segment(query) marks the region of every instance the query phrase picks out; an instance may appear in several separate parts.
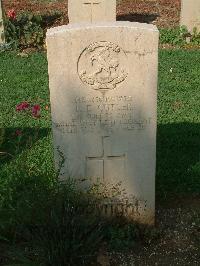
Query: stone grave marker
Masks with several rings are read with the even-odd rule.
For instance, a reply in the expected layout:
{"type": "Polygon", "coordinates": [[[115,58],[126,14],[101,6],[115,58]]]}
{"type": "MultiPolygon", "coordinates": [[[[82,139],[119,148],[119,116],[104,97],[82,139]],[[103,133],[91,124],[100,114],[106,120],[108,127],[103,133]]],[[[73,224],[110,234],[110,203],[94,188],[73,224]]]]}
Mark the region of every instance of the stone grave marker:
{"type": "Polygon", "coordinates": [[[181,3],[181,18],[180,22],[181,26],[187,26],[188,30],[191,31],[196,27],[198,30],[199,32],[200,30],[200,0],[182,0],[181,3]]]}
{"type": "Polygon", "coordinates": [[[0,1],[0,44],[1,44],[5,42],[4,29],[3,17],[2,4],[1,0],[0,1]]]}
{"type": "Polygon", "coordinates": [[[115,202],[110,202],[106,207],[113,214],[118,211],[142,223],[153,224],[155,213],[155,188],[157,101],[158,33],[156,26],[145,24],[124,22],[80,23],[50,29],[47,33],[47,42],[49,77],[55,158],[57,167],[63,162],[60,172],[60,178],[64,180],[70,177],[79,180],[83,187],[95,183],[102,183],[108,186],[119,184],[123,192],[123,197],[117,197],[115,202]]]}
{"type": "Polygon", "coordinates": [[[69,22],[71,23],[88,22],[93,23],[91,22],[108,21],[116,21],[116,0],[68,0],[68,8],[69,22]]]}

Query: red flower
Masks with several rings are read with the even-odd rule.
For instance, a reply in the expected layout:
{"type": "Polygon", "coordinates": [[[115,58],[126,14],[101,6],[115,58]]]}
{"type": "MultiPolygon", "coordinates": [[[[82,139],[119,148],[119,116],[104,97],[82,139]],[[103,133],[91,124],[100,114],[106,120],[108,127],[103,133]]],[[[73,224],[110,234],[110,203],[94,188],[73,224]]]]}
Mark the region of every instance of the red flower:
{"type": "Polygon", "coordinates": [[[23,102],[19,104],[16,106],[16,111],[23,111],[29,109],[30,105],[28,102],[23,102]]]}
{"type": "Polygon", "coordinates": [[[37,117],[36,118],[40,117],[40,113],[41,109],[40,105],[34,105],[32,108],[32,113],[33,117],[37,117]]]}
{"type": "Polygon", "coordinates": [[[14,20],[16,19],[16,13],[14,9],[12,9],[7,12],[7,17],[14,20]]]}
{"type": "Polygon", "coordinates": [[[16,136],[21,136],[22,135],[22,131],[20,130],[16,130],[15,133],[16,136]]]}

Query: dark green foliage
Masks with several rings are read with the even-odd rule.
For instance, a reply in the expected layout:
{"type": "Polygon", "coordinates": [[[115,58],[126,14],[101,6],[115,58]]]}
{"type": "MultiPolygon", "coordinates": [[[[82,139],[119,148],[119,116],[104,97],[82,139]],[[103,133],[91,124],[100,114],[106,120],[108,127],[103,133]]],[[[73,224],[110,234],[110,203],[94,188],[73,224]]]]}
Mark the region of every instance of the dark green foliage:
{"type": "Polygon", "coordinates": [[[72,187],[60,186],[46,210],[44,211],[45,215],[44,220],[41,221],[42,226],[40,226],[35,230],[34,234],[37,241],[37,246],[40,246],[43,253],[43,260],[46,265],[88,265],[88,263],[94,256],[101,244],[103,236],[102,231],[103,226],[102,219],[96,215],[95,216],[93,199],[86,194],[80,193],[72,187]]]}
{"type": "Polygon", "coordinates": [[[22,263],[25,258],[33,262],[37,261],[43,265],[58,265],[62,266],[69,265],[88,265],[89,262],[94,259],[95,254],[100,246],[103,235],[103,224],[102,220],[94,211],[94,199],[87,194],[79,191],[73,182],[69,180],[66,184],[60,184],[54,179],[51,180],[43,177],[38,178],[33,176],[27,176],[27,178],[20,179],[20,177],[10,181],[8,185],[11,190],[12,188],[12,193],[1,193],[0,224],[1,239],[8,243],[12,242],[16,244],[21,242],[27,248],[13,252],[15,259],[15,263],[22,263]],[[21,259],[18,252],[24,253],[21,259]]]}
{"type": "Polygon", "coordinates": [[[200,31],[199,33],[195,27],[192,33],[191,33],[188,31],[186,27],[182,26],[183,27],[171,28],[168,29],[164,28],[159,30],[160,32],[160,43],[163,44],[170,44],[170,45],[182,47],[186,46],[199,46],[200,44],[200,31]]]}
{"type": "MultiPolygon", "coordinates": [[[[49,15],[37,15],[30,13],[22,13],[16,16],[16,18],[6,18],[5,21],[5,36],[7,44],[7,47],[9,44],[9,48],[11,48],[15,49],[20,48],[22,49],[31,47],[42,49],[45,43],[45,32],[47,27],[51,27],[53,25],[54,21],[60,19],[62,14],[58,13],[60,12],[55,11],[53,14],[49,15]]],[[[4,49],[9,49],[5,47],[4,49]]]]}
{"type": "Polygon", "coordinates": [[[159,30],[160,32],[160,43],[162,44],[166,44],[177,45],[181,46],[185,44],[186,44],[186,35],[188,32],[186,28],[184,27],[176,27],[178,28],[174,28],[166,29],[164,28],[159,30]]]}
{"type": "Polygon", "coordinates": [[[114,223],[110,223],[105,229],[104,234],[107,241],[110,249],[118,251],[130,249],[134,247],[137,243],[139,238],[140,238],[140,231],[138,226],[134,224],[119,220],[118,222],[114,221],[114,223]]]}
{"type": "Polygon", "coordinates": [[[24,13],[20,15],[15,19],[8,19],[8,17],[5,21],[5,34],[6,40],[7,42],[12,44],[13,48],[24,47],[22,48],[31,47],[38,47],[38,48],[42,46],[44,41],[44,32],[42,28],[42,17],[38,15],[28,14],[24,13]]]}

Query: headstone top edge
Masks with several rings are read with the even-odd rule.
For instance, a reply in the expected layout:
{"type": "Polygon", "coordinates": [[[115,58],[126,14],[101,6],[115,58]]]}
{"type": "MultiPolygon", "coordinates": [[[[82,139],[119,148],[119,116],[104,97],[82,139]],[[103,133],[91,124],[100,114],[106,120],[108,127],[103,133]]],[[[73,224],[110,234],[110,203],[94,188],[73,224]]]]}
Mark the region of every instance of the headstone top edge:
{"type": "Polygon", "coordinates": [[[121,22],[122,21],[118,21],[116,22],[101,22],[90,24],[92,23],[77,23],[60,26],[52,28],[47,30],[47,32],[46,36],[49,37],[72,30],[76,30],[102,27],[121,27],[136,28],[142,30],[146,30],[150,31],[159,32],[159,31],[156,25],[144,23],[134,22],[125,21],[121,22]]]}
{"type": "Polygon", "coordinates": [[[92,23],[104,21],[116,21],[116,0],[68,0],[68,11],[69,23],[78,23],[87,22],[92,23]]]}

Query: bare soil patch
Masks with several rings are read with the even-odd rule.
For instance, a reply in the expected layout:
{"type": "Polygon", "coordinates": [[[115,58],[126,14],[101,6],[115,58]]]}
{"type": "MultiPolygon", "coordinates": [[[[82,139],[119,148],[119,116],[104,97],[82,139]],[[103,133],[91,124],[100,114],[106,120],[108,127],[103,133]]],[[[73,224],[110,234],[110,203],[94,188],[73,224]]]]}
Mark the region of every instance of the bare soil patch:
{"type": "Polygon", "coordinates": [[[184,266],[190,265],[195,266],[200,266],[200,197],[180,197],[179,199],[167,202],[164,206],[158,206],[157,217],[157,226],[158,236],[153,236],[149,238],[146,244],[137,245],[133,252],[126,254],[113,254],[110,266],[135,266],[168,265],[173,266],[177,265],[184,266]]]}

